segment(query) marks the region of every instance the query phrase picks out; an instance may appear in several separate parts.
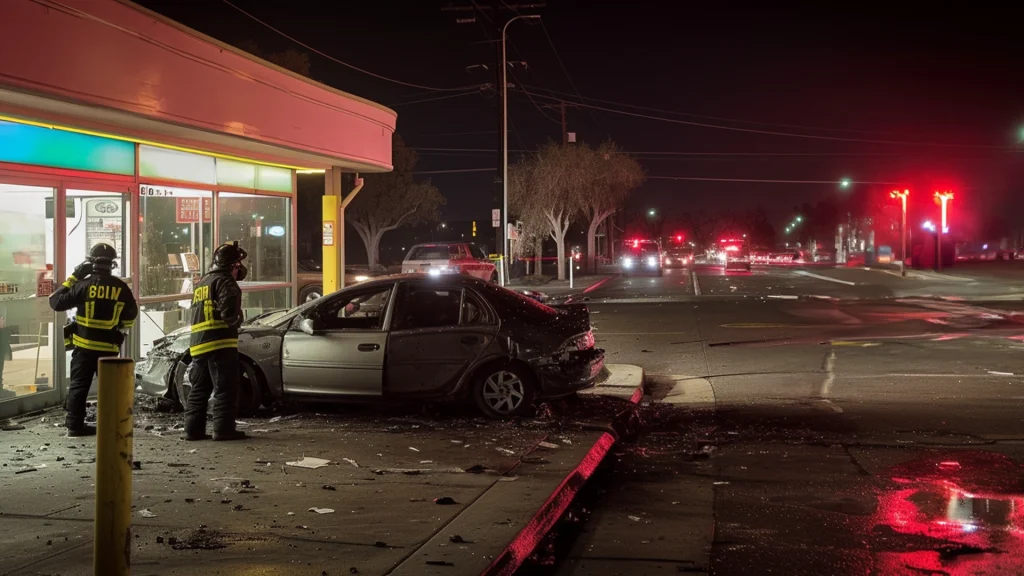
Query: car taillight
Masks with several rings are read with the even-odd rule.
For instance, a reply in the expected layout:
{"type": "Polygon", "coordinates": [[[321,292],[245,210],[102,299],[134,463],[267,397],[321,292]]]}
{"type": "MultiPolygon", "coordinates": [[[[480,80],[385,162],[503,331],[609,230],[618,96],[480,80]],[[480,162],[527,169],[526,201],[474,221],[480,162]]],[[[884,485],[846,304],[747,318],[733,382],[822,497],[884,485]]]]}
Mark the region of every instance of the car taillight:
{"type": "Polygon", "coordinates": [[[592,331],[588,330],[586,333],[573,337],[564,343],[561,348],[562,352],[569,352],[589,350],[595,346],[595,338],[592,331]]]}

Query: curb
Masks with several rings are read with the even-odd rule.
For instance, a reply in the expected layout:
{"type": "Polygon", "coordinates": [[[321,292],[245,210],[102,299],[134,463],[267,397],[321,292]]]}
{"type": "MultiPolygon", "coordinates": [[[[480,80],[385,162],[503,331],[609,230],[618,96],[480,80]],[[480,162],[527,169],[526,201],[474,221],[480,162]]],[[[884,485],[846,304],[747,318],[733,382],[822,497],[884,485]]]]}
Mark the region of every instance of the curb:
{"type": "MultiPolygon", "coordinates": [[[[515,573],[562,516],[568,507],[607,455],[618,439],[616,435],[607,432],[602,434],[573,471],[567,475],[525,526],[486,570],[482,571],[481,576],[510,576],[515,573]]],[[[618,367],[639,371],[639,383],[628,397],[629,402],[637,407],[644,394],[643,384],[644,376],[643,369],[637,366],[621,365],[608,365],[609,372],[614,372],[618,367]]],[[[623,384],[599,385],[587,392],[599,394],[602,387],[626,388],[623,384]]],[[[606,382],[614,380],[614,374],[607,377],[606,382]]],[[[612,396],[621,397],[618,393],[612,396]]]]}
{"type": "Polygon", "coordinates": [[[529,474],[497,478],[489,488],[390,570],[386,574],[397,576],[425,576],[478,573],[484,576],[510,576],[518,570],[557,523],[617,442],[622,430],[628,431],[636,417],[637,407],[643,396],[643,370],[638,365],[608,365],[609,370],[603,383],[587,391],[592,394],[607,391],[607,395],[629,401],[610,422],[586,426],[587,440],[552,451],[540,444],[521,458],[517,468],[532,468],[529,474]],[[477,544],[470,550],[462,550],[449,539],[452,534],[464,535],[477,544]],[[567,474],[557,470],[547,471],[543,465],[562,458],[562,470],[570,470],[567,474]],[[542,498],[538,509],[532,503],[542,498]],[[507,518],[504,522],[495,522],[495,518],[507,518]]]}

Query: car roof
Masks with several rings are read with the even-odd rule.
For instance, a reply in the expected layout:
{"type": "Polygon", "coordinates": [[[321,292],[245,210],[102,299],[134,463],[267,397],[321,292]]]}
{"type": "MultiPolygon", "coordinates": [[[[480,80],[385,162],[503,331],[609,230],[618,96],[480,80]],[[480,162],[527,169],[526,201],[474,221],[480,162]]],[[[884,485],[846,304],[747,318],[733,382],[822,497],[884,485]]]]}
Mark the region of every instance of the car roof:
{"type": "Polygon", "coordinates": [[[483,280],[475,277],[457,274],[447,274],[439,277],[421,273],[407,273],[405,274],[394,274],[386,276],[376,277],[345,288],[345,290],[386,285],[401,281],[419,280],[444,281],[459,284],[463,286],[470,286],[477,287],[488,284],[483,280]]]}
{"type": "Polygon", "coordinates": [[[424,243],[413,245],[411,249],[422,247],[442,247],[455,245],[459,245],[472,244],[471,242],[460,241],[458,242],[454,241],[452,242],[440,242],[424,243]]]}

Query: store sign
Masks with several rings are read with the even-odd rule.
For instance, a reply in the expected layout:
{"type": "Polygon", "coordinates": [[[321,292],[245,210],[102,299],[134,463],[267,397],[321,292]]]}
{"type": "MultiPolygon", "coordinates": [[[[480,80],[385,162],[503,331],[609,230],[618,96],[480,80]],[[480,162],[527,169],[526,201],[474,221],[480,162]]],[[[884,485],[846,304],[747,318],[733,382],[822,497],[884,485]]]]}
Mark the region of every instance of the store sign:
{"type": "Polygon", "coordinates": [[[126,175],[133,175],[135,171],[135,145],[130,142],[58,129],[4,121],[0,121],[0,162],[5,162],[126,175]]]}
{"type": "Polygon", "coordinates": [[[285,235],[285,229],[283,226],[275,225],[276,226],[271,226],[267,228],[267,234],[274,237],[281,237],[285,235]]]}
{"type": "Polygon", "coordinates": [[[176,212],[176,223],[183,224],[199,223],[200,201],[202,206],[202,221],[205,223],[212,221],[212,198],[175,198],[176,212]]]}
{"type": "Polygon", "coordinates": [[[335,225],[334,221],[323,221],[323,246],[335,246],[334,231],[334,227],[335,225]]]}

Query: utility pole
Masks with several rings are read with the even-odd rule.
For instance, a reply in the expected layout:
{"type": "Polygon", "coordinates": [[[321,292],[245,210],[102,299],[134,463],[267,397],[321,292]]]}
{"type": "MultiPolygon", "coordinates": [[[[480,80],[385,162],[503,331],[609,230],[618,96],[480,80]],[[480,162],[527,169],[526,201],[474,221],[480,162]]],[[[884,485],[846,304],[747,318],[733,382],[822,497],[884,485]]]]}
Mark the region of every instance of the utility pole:
{"type": "Polygon", "coordinates": [[[557,108],[560,112],[562,131],[562,143],[565,145],[576,141],[575,134],[568,131],[567,116],[567,107],[579,108],[574,104],[564,101],[560,101],[558,105],[550,104],[542,105],[541,108],[553,109],[557,108]]]}
{"type": "Polygon", "coordinates": [[[456,22],[460,24],[475,23],[477,11],[490,24],[497,38],[496,49],[495,84],[502,96],[498,103],[499,138],[497,175],[494,181],[496,185],[492,200],[492,207],[500,211],[499,225],[496,231],[496,252],[506,258],[505,270],[508,271],[507,253],[508,243],[506,238],[508,217],[507,200],[507,95],[508,79],[505,43],[505,33],[509,24],[514,20],[524,18],[539,18],[539,16],[523,14],[522,11],[530,11],[546,8],[546,2],[512,3],[499,0],[493,0],[488,7],[483,7],[477,2],[441,7],[442,12],[457,12],[456,22]]]}

